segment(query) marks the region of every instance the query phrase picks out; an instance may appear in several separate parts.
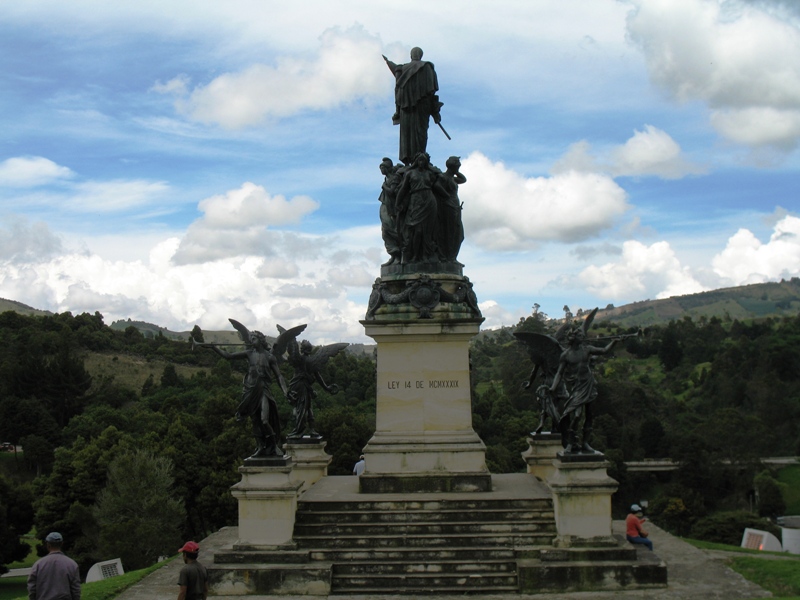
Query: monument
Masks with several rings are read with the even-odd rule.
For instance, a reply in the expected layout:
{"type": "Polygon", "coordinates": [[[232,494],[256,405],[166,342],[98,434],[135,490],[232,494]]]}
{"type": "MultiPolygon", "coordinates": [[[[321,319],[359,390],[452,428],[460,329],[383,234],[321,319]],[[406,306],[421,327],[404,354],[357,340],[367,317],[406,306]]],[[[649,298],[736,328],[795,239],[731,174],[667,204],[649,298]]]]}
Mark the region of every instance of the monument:
{"type": "Polygon", "coordinates": [[[398,65],[384,58],[396,79],[394,123],[400,125],[399,164],[386,157],[379,165],[384,178],[379,198],[382,235],[389,257],[374,284],[363,324],[367,335],[377,342],[377,397],[375,434],[364,449],[367,471],[359,478],[362,492],[485,491],[491,488],[491,478],[485,463],[485,446],[472,427],[469,358],[469,341],[476,335],[483,320],[472,285],[457,258],[463,238],[458,188],[468,180],[460,171],[459,157],[447,158],[445,171],[433,165],[426,151],[430,118],[441,126],[437,76],[432,63],[422,60],[422,50],[413,48],[410,63],[398,65]]]}
{"type": "Polygon", "coordinates": [[[591,318],[576,327],[566,327],[554,338],[537,334],[517,335],[529,346],[534,365],[525,387],[531,388],[540,372],[545,382],[536,389],[543,415],[529,442],[528,473],[491,475],[486,465],[485,446],[472,426],[469,345],[483,321],[475,292],[458,257],[464,237],[458,188],[468,182],[457,156],[446,158],[444,171],[435,165],[426,151],[431,117],[442,130],[437,75],[432,63],[422,60],[422,50],[414,47],[409,63],[397,64],[384,57],[395,79],[395,124],[400,126],[398,162],[384,156],[379,166],[383,179],[379,194],[381,233],[388,257],[374,282],[362,326],[377,345],[376,431],[363,450],[367,469],[358,476],[327,477],[324,442],[314,428],[314,384],[334,394],[338,389],[321,378],[321,366],[347,344],[331,344],[314,352],[310,344],[296,339],[306,326],[283,329],[273,347],[231,319],[248,345],[244,352],[228,353],[214,348],[224,358],[246,358],[251,366],[244,384],[240,413],[251,417],[258,447],[240,470],[244,479],[232,489],[240,507],[238,543],[216,554],[209,576],[213,592],[220,595],[272,594],[349,595],[503,593],[664,587],[667,571],[657,558],[638,565],[635,552],[612,534],[610,500],[617,483],[607,475],[605,457],[590,447],[591,411],[596,394],[590,356],[611,351],[614,341],[601,350],[585,342],[591,318]],[[282,457],[276,446],[281,424],[272,422],[274,399],[265,388],[273,377],[292,406],[294,424],[285,447],[292,456],[282,457]],[[277,367],[286,352],[294,373],[287,387],[277,367]],[[555,433],[543,432],[547,420],[555,433]]]}

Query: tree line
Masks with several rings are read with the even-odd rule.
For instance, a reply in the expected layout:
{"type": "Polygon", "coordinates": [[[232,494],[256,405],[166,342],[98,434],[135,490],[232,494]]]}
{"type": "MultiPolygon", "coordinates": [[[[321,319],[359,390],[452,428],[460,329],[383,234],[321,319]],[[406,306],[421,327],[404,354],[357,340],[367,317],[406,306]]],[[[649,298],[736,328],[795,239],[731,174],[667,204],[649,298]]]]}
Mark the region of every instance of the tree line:
{"type": "MultiPolygon", "coordinates": [[[[181,539],[201,539],[222,526],[236,524],[237,506],[228,489],[240,479],[237,469],[253,449],[248,427],[234,420],[245,364],[221,360],[209,351],[192,351],[190,344],[159,336],[145,338],[134,326],[118,332],[104,325],[102,314],[27,316],[7,312],[0,314],[0,440],[22,445],[24,453],[0,478],[0,571],[27,551],[18,538],[34,527],[41,536],[54,529],[65,535],[68,551],[85,570],[96,561],[120,556],[127,570],[149,565],[162,554],[171,554],[181,539]],[[135,390],[109,376],[93,376],[84,365],[91,352],[167,361],[162,374],[135,390]],[[195,366],[192,376],[181,376],[175,366],[195,366]]],[[[650,513],[675,532],[687,534],[723,511],[747,517],[757,490],[760,513],[773,516],[781,512],[779,483],[757,463],[761,456],[800,455],[800,317],[745,323],[728,319],[685,319],[647,329],[641,337],[629,339],[594,365],[599,391],[592,445],[605,453],[621,486],[614,498],[615,513],[639,498],[652,497],[650,513]],[[627,473],[624,461],[662,457],[677,459],[682,465],[674,475],[627,473]]],[[[487,464],[493,473],[525,471],[520,454],[539,417],[533,391],[521,388],[532,367],[526,349],[512,337],[515,330],[553,333],[558,323],[537,310],[514,326],[480,333],[471,346],[473,426],[487,446],[487,464]]],[[[375,364],[369,356],[341,353],[327,363],[322,376],[340,388],[335,396],[318,389],[316,425],[333,457],[329,475],[348,475],[375,428],[375,364]]],[[[608,323],[594,324],[592,336],[634,332],[608,323]]],[[[291,408],[275,387],[282,423],[289,423],[291,408]]]]}

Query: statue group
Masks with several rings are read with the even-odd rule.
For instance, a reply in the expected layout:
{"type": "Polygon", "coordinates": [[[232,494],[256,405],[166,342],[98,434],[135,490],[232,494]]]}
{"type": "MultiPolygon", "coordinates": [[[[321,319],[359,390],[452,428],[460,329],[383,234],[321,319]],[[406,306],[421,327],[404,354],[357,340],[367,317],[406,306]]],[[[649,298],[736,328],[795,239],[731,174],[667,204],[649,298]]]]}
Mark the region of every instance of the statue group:
{"type": "Polygon", "coordinates": [[[545,424],[549,419],[552,430],[561,434],[564,452],[568,454],[597,453],[589,444],[592,435],[593,407],[597,394],[596,383],[592,370],[591,361],[594,356],[607,354],[623,336],[613,337],[605,347],[598,347],[590,344],[587,334],[597,312],[597,307],[578,325],[566,324],[553,336],[529,332],[515,332],[515,337],[527,346],[534,365],[529,378],[523,384],[523,388],[529,389],[540,373],[545,381],[536,389],[536,397],[540,404],[541,416],[538,427],[530,434],[534,436],[543,431],[545,424]]]}
{"type": "Polygon", "coordinates": [[[461,165],[459,157],[453,155],[447,160],[445,172],[432,165],[427,151],[428,129],[431,117],[447,136],[441,124],[440,110],[443,105],[438,98],[438,80],[433,64],[422,60],[422,49],[414,47],[411,51],[411,61],[405,64],[397,64],[383,57],[395,77],[395,112],[392,118],[393,123],[400,126],[399,163],[395,164],[389,157],[384,158],[379,166],[384,179],[380,195],[380,216],[383,240],[390,259],[384,266],[401,263],[455,262],[464,237],[461,215],[462,206],[458,196],[458,186],[466,182],[466,178],[459,170],[461,165]]]}
{"type": "Polygon", "coordinates": [[[238,321],[229,319],[241,338],[245,349],[237,352],[228,352],[220,348],[221,344],[199,343],[192,341],[197,346],[210,348],[222,357],[229,360],[243,359],[248,361],[248,372],[244,377],[241,398],[236,413],[237,421],[243,421],[250,417],[256,448],[250,459],[284,456],[281,447],[281,426],[277,404],[271,389],[273,381],[277,383],[286,399],[293,407],[293,430],[288,436],[289,441],[304,438],[321,439],[320,434],[315,431],[312,401],[317,395],[313,387],[316,382],[329,393],[338,394],[338,386],[325,383],[320,372],[328,360],[350,344],[340,343],[324,346],[312,353],[313,346],[306,340],[298,344],[296,337],[306,329],[306,325],[300,325],[288,330],[278,325],[279,334],[274,345],[270,345],[265,335],[259,331],[250,331],[238,321]],[[288,385],[280,370],[280,363],[286,359],[295,371],[288,385]]]}
{"type": "Polygon", "coordinates": [[[424,152],[418,154],[412,164],[407,166],[392,163],[391,159],[385,157],[379,166],[384,178],[379,200],[382,237],[390,259],[384,266],[397,263],[444,262],[455,262],[464,238],[461,215],[462,207],[458,197],[458,186],[466,182],[466,177],[459,171],[461,164],[458,157],[450,157],[446,164],[447,170],[443,172],[430,164],[429,156],[424,152]]]}

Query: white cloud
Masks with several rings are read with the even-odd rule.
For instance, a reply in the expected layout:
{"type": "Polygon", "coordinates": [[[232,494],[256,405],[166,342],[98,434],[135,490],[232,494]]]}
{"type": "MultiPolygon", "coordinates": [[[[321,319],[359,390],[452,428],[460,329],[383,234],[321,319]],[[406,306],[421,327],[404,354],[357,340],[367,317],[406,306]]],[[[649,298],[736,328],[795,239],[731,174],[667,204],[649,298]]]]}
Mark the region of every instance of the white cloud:
{"type": "Polygon", "coordinates": [[[551,170],[554,175],[570,171],[606,173],[614,177],[625,176],[656,176],[666,179],[676,179],[691,174],[699,174],[704,172],[703,168],[691,162],[684,157],[680,146],[668,133],[646,123],[644,131],[635,130],[634,135],[623,144],[593,154],[589,141],[582,140],[571,145],[565,154],[556,162],[551,170]]]}
{"type": "Polygon", "coordinates": [[[76,184],[70,198],[67,202],[67,207],[80,212],[105,213],[128,210],[153,204],[165,198],[170,189],[169,185],[164,182],[156,182],[141,180],[113,180],[109,181],[89,181],[76,184]]]}
{"type": "MultiPolygon", "coordinates": [[[[358,100],[387,95],[387,72],[381,58],[382,45],[379,39],[357,25],[345,31],[336,28],[327,30],[321,37],[317,55],[310,60],[286,55],[278,59],[276,65],[255,64],[239,72],[222,74],[206,85],[197,87],[186,97],[179,98],[176,105],[179,111],[198,121],[218,124],[229,129],[238,129],[259,123],[270,118],[281,118],[306,110],[324,110],[358,100]]],[[[181,93],[186,90],[187,80],[178,77],[165,84],[155,84],[154,89],[160,92],[168,91],[181,93]]]]}
{"type": "Polygon", "coordinates": [[[773,11],[764,10],[765,3],[739,2],[721,2],[714,0],[632,0],[635,8],[628,18],[629,38],[643,50],[652,81],[680,102],[699,100],[706,102],[712,110],[711,122],[723,136],[752,146],[771,145],[785,149],[795,148],[800,137],[800,33],[796,21],[783,18],[773,11]]]}
{"type": "Polygon", "coordinates": [[[31,223],[22,217],[11,217],[0,229],[0,261],[9,261],[15,263],[32,262],[49,257],[61,251],[62,245],[60,238],[51,232],[48,226],[42,222],[31,223]]]}
{"type": "Polygon", "coordinates": [[[623,244],[622,255],[618,262],[611,262],[600,266],[592,265],[586,268],[578,274],[577,281],[600,299],[612,301],[622,299],[666,298],[671,296],[689,294],[704,291],[704,287],[693,278],[688,267],[683,267],[668,243],[663,241],[647,246],[637,241],[628,241],[623,244]]]}
{"type": "Polygon", "coordinates": [[[48,184],[58,180],[72,177],[74,173],[67,167],[61,166],[46,158],[37,156],[27,156],[10,158],[0,163],[0,186],[17,187],[34,187],[48,184]]]}
{"type": "Polygon", "coordinates": [[[713,270],[732,285],[741,285],[797,276],[800,271],[800,218],[788,215],[776,223],[770,239],[767,243],[760,242],[750,230],[742,228],[728,240],[726,248],[712,259],[713,270]]]}
{"type": "MultiPolygon", "coordinates": [[[[297,196],[288,201],[281,195],[271,196],[263,187],[247,182],[239,188],[203,200],[197,205],[204,215],[190,225],[174,256],[177,265],[244,255],[274,256],[278,253],[286,254],[297,253],[309,254],[315,252],[315,245],[309,243],[310,237],[268,229],[290,224],[299,223],[303,217],[316,210],[319,204],[307,196],[297,196]]],[[[277,263],[272,262],[265,272],[277,272],[277,263]]]]}
{"type": "Polygon", "coordinates": [[[282,195],[272,196],[262,187],[246,181],[240,188],[228,191],[225,195],[216,195],[201,201],[197,207],[204,213],[202,224],[205,229],[233,229],[241,227],[262,226],[277,226],[299,223],[303,217],[318,209],[319,204],[307,196],[298,196],[289,201],[282,195]]]}
{"type": "Polygon", "coordinates": [[[503,163],[495,163],[476,151],[463,161],[462,171],[469,180],[460,187],[459,194],[465,205],[463,216],[467,234],[473,243],[486,249],[499,250],[529,249],[544,241],[574,242],[588,239],[609,228],[628,208],[625,191],[609,177],[594,173],[583,173],[572,170],[549,177],[527,178],[505,167],[503,163]]]}

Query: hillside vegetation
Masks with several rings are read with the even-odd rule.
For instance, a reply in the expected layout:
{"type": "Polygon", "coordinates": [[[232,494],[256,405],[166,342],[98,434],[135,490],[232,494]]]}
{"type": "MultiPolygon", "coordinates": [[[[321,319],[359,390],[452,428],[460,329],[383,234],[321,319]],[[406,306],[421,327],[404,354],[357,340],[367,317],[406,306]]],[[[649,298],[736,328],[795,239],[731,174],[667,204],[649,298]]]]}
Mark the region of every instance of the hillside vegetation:
{"type": "MultiPolygon", "coordinates": [[[[160,330],[147,337],[132,323],[121,330],[108,327],[100,314],[25,316],[14,311],[0,313],[0,439],[24,447],[13,468],[0,477],[0,540],[0,568],[25,554],[18,538],[35,527],[37,532],[61,531],[69,541],[67,550],[85,569],[98,560],[120,555],[128,570],[150,565],[160,554],[171,553],[181,539],[199,539],[221,527],[236,523],[237,508],[229,490],[240,478],[237,468],[253,450],[249,424],[235,422],[245,361],[225,361],[207,349],[194,349],[187,340],[172,340],[160,330]]],[[[610,473],[621,485],[613,500],[615,516],[622,517],[630,501],[649,498],[651,515],[672,532],[725,543],[744,526],[772,527],[762,519],[784,514],[788,486],[758,463],[762,456],[800,455],[800,319],[799,315],[740,320],[731,316],[683,318],[647,327],[594,365],[598,388],[592,444],[611,461],[610,473]],[[672,474],[627,473],[624,461],[665,457],[680,460],[680,468],[672,474]]],[[[551,333],[561,324],[536,311],[516,325],[478,335],[471,346],[473,426],[487,446],[487,464],[493,473],[525,471],[520,453],[527,449],[526,439],[540,419],[533,391],[521,388],[532,367],[526,349],[512,335],[517,330],[551,333]]],[[[335,396],[320,390],[315,405],[316,429],[324,435],[333,458],[329,474],[348,474],[375,429],[375,362],[370,355],[341,353],[328,362],[322,376],[340,388],[335,396]]],[[[597,318],[590,335],[633,334],[637,329],[597,318]]],[[[273,385],[285,432],[292,408],[273,385]]],[[[284,377],[291,378],[291,369],[284,363],[284,377]]]]}

